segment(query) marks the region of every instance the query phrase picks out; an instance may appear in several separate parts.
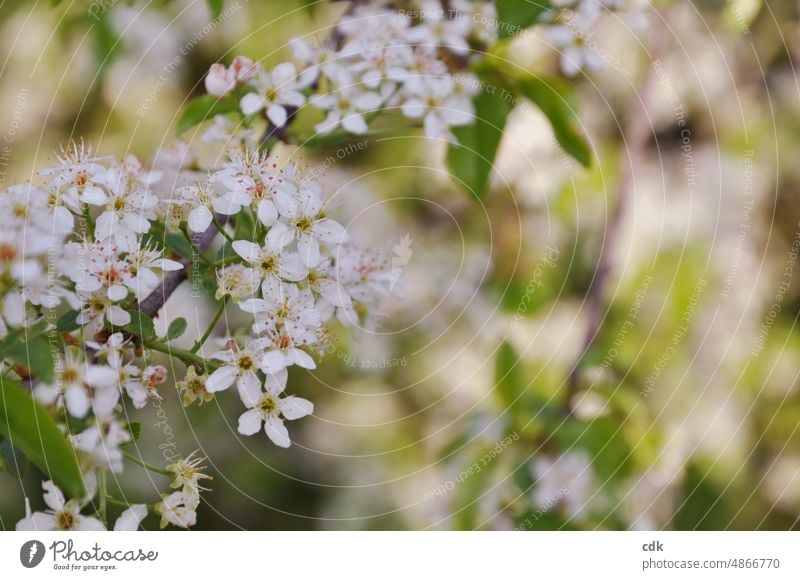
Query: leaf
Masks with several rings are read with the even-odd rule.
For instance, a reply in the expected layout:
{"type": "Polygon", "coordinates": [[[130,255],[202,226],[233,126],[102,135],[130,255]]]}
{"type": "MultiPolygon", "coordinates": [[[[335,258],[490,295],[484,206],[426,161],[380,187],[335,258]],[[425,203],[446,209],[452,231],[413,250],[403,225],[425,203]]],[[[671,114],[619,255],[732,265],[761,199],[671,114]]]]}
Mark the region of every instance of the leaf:
{"type": "Polygon", "coordinates": [[[138,310],[134,310],[128,311],[131,316],[131,322],[124,329],[131,333],[146,338],[156,337],[155,326],[153,319],[138,310]]]}
{"type": "Polygon", "coordinates": [[[496,7],[498,18],[498,34],[501,39],[512,37],[536,23],[542,13],[551,8],[549,0],[497,0],[496,7]]]}
{"type": "Polygon", "coordinates": [[[7,439],[3,439],[0,443],[0,469],[4,470],[15,477],[20,479],[27,474],[30,461],[7,439]]]}
{"type": "Polygon", "coordinates": [[[213,19],[217,19],[221,14],[224,7],[224,0],[206,0],[213,19]]]}
{"type": "Polygon", "coordinates": [[[76,458],[75,452],[56,424],[43,407],[37,402],[17,383],[6,378],[0,377],[0,432],[66,494],[74,498],[83,498],[86,493],[83,483],[83,477],[76,458]]]}
{"type": "Polygon", "coordinates": [[[134,443],[138,442],[141,436],[142,426],[140,422],[131,422],[126,425],[126,427],[129,432],[131,436],[131,440],[130,443],[134,443]]]}
{"type": "Polygon", "coordinates": [[[577,98],[574,89],[569,83],[557,78],[536,76],[527,73],[523,78],[516,78],[513,82],[517,91],[535,104],[544,114],[548,119],[553,129],[555,137],[564,150],[587,168],[591,163],[591,150],[582,130],[578,114],[577,98]]]}
{"type": "Polygon", "coordinates": [[[512,108],[511,103],[495,91],[481,91],[473,100],[476,118],[472,124],[451,129],[459,142],[449,144],[447,155],[447,163],[453,177],[468,191],[480,199],[484,197],[496,154],[502,137],[506,119],[512,108]]]}
{"type": "Polygon", "coordinates": [[[78,310],[72,309],[63,314],[56,322],[56,331],[60,333],[68,333],[76,330],[81,327],[77,322],[78,310]]]}
{"type": "Polygon", "coordinates": [[[40,336],[29,340],[24,340],[14,339],[9,344],[5,344],[2,350],[4,357],[9,358],[15,363],[27,369],[38,378],[42,381],[47,383],[52,382],[54,375],[54,361],[50,343],[43,337],[40,336]]]}
{"type": "Polygon", "coordinates": [[[500,347],[497,354],[495,362],[495,386],[502,403],[506,408],[511,407],[519,396],[523,388],[523,383],[521,375],[521,364],[517,355],[509,343],[506,340],[500,347]]]}
{"type": "Polygon", "coordinates": [[[180,337],[186,331],[188,324],[186,318],[180,317],[173,320],[169,325],[166,336],[167,340],[172,340],[180,337]]]}
{"type": "Polygon", "coordinates": [[[238,102],[234,97],[220,98],[207,94],[196,98],[189,102],[181,114],[176,127],[176,134],[180,135],[192,127],[217,115],[226,113],[238,110],[238,102]]]}
{"type": "Polygon", "coordinates": [[[187,239],[181,234],[172,232],[165,235],[164,240],[166,247],[178,255],[185,258],[193,258],[193,248],[187,239]]]}

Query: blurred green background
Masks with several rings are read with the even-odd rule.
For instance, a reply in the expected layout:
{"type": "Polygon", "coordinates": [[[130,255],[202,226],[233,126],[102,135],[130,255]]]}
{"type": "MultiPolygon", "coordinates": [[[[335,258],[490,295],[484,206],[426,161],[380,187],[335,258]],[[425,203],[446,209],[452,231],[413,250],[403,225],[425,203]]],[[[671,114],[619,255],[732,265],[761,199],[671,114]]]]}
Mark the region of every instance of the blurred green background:
{"type": "MultiPolygon", "coordinates": [[[[516,109],[508,124],[488,196],[472,200],[454,185],[444,165],[445,147],[412,130],[387,135],[354,153],[279,151],[280,157],[326,167],[322,179],[334,197],[335,212],[363,243],[391,251],[408,234],[413,255],[370,325],[352,337],[343,331],[316,371],[290,373],[292,391],[315,402],[315,416],[289,425],[295,445],[280,450],[261,437],[239,438],[234,427],[240,406],[233,396],[184,410],[175,392],[164,392],[168,433],[152,406],[135,414],[144,427],[138,451],[156,465],[166,444],[184,455],[199,447],[209,458],[213,478],[198,517],[198,529],[792,529],[800,514],[800,332],[800,281],[792,243],[800,233],[799,92],[795,66],[800,46],[797,3],[711,0],[663,5],[642,33],[618,18],[606,18],[595,39],[618,64],[576,80],[584,126],[596,156],[589,171],[557,150],[545,118],[529,108],[516,109]],[[654,132],[637,159],[619,223],[613,220],[631,151],[625,133],[642,97],[654,132]],[[591,311],[586,301],[611,229],[616,237],[600,312],[602,323],[591,348],[581,357],[591,311]],[[564,411],[570,371],[579,360],[573,414],[564,411]]],[[[272,64],[287,56],[285,44],[294,35],[314,33],[323,39],[343,4],[226,1],[216,22],[205,2],[50,2],[4,2],[0,7],[0,136],[1,185],[32,179],[71,138],[83,138],[106,156],[133,153],[151,161],[174,137],[173,125],[187,99],[202,93],[202,78],[210,64],[243,54],[272,64]]],[[[24,489],[38,502],[40,475],[32,470],[0,474],[0,525],[9,530],[24,513],[24,489]]],[[[512,59],[533,70],[556,74],[557,56],[534,30],[513,42],[512,59]]],[[[152,501],[168,481],[130,464],[118,496],[152,501]]],[[[200,307],[209,319],[212,300],[191,300],[186,287],[168,302],[159,325],[200,307]]]]}

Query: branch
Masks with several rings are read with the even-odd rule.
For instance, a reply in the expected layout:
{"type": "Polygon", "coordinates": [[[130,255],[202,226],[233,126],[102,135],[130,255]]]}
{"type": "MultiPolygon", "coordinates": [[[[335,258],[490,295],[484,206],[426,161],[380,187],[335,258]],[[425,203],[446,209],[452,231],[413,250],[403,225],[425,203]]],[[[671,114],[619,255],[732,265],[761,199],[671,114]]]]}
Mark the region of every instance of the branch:
{"type": "MultiPolygon", "coordinates": [[[[617,247],[621,228],[634,191],[634,180],[636,168],[641,166],[653,129],[648,108],[656,82],[655,68],[650,66],[641,91],[634,94],[626,110],[635,112],[630,116],[623,132],[623,139],[628,155],[622,159],[615,206],[612,210],[594,277],[586,296],[585,303],[588,310],[588,323],[581,350],[567,377],[567,385],[564,403],[564,411],[567,416],[573,415],[574,409],[574,399],[578,392],[581,368],[584,359],[591,349],[601,329],[604,318],[605,293],[612,267],[612,258],[617,247]]],[[[655,62],[664,49],[666,34],[662,32],[650,56],[651,62],[655,62]]]]}
{"type": "MultiPolygon", "coordinates": [[[[179,261],[183,267],[179,270],[170,271],[164,276],[159,285],[145,298],[136,305],[137,309],[148,316],[153,317],[161,308],[172,294],[183,281],[188,278],[189,270],[192,264],[192,259],[185,258],[179,261]]],[[[211,244],[217,233],[217,227],[212,223],[207,230],[201,234],[197,242],[197,250],[201,252],[206,250],[211,244]]],[[[223,225],[229,221],[229,216],[217,216],[218,221],[223,225]]]]}

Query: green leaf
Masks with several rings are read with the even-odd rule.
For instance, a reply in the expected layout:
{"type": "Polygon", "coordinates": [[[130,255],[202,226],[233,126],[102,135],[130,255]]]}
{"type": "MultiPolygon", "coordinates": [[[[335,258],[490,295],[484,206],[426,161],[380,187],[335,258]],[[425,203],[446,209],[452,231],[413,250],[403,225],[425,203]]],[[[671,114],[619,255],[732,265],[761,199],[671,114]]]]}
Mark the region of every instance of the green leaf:
{"type": "Polygon", "coordinates": [[[56,322],[56,331],[60,333],[65,333],[72,332],[80,328],[80,325],[76,322],[78,314],[78,310],[72,309],[62,315],[56,322]]]}
{"type": "Polygon", "coordinates": [[[498,18],[498,34],[501,39],[512,37],[536,23],[542,13],[551,8],[549,0],[497,0],[496,7],[498,18]]]}
{"type": "Polygon", "coordinates": [[[500,347],[497,354],[495,362],[495,387],[502,403],[506,408],[511,407],[519,396],[523,388],[523,384],[520,361],[512,346],[506,340],[500,347]]]}
{"type": "Polygon", "coordinates": [[[186,318],[180,317],[173,320],[169,325],[166,336],[167,340],[172,340],[180,337],[186,331],[188,324],[186,318]]]}
{"type": "Polygon", "coordinates": [[[138,442],[141,436],[142,426],[140,422],[131,422],[126,425],[126,427],[129,432],[131,436],[131,440],[130,443],[134,443],[138,442]]]}
{"type": "Polygon", "coordinates": [[[165,235],[164,240],[166,247],[178,255],[185,258],[193,258],[193,248],[189,242],[183,234],[176,233],[172,232],[165,235]]]}
{"type": "Polygon", "coordinates": [[[512,108],[510,101],[493,91],[481,91],[473,100],[476,118],[472,124],[453,128],[453,132],[459,142],[448,145],[447,163],[452,175],[466,191],[481,199],[485,196],[486,190],[496,154],[502,137],[507,117],[512,108]]]}
{"type": "Polygon", "coordinates": [[[75,452],[56,424],[43,407],[30,396],[19,384],[4,377],[0,377],[0,432],[66,494],[74,498],[83,498],[86,492],[83,483],[83,477],[76,458],[75,452]]]}
{"type": "Polygon", "coordinates": [[[238,110],[238,102],[235,97],[220,98],[207,94],[196,98],[189,102],[181,114],[176,127],[176,134],[180,135],[192,127],[202,122],[210,119],[219,114],[223,114],[238,110]]]}
{"type": "Polygon", "coordinates": [[[564,150],[587,168],[591,163],[591,150],[582,130],[578,114],[577,98],[573,87],[568,83],[558,78],[535,76],[527,73],[523,78],[516,78],[513,82],[517,91],[535,104],[549,120],[557,140],[564,150]]]}
{"type": "Polygon", "coordinates": [[[7,439],[3,439],[0,443],[0,469],[4,470],[13,476],[19,479],[23,477],[27,474],[30,461],[7,439]]]}
{"type": "Polygon", "coordinates": [[[15,363],[27,369],[38,378],[42,381],[47,383],[52,382],[54,375],[54,361],[50,343],[43,337],[40,336],[29,340],[24,340],[14,339],[8,344],[4,344],[2,351],[4,356],[11,359],[15,363]]]}
{"type": "Polygon", "coordinates": [[[128,312],[131,316],[131,321],[125,328],[129,333],[147,338],[156,337],[154,321],[147,315],[135,309],[128,312]]]}
{"type": "Polygon", "coordinates": [[[221,14],[224,7],[224,0],[206,0],[213,19],[219,18],[221,14]]]}

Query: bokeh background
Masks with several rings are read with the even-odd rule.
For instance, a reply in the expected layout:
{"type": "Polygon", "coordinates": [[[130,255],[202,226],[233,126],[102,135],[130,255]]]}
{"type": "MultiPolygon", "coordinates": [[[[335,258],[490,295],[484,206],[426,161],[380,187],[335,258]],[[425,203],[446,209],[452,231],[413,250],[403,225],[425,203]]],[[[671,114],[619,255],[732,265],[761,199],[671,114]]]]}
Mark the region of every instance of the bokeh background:
{"type": "MultiPolygon", "coordinates": [[[[291,390],[316,402],[315,416],[290,424],[294,445],[288,450],[236,434],[237,403],[232,399],[186,409],[168,388],[162,408],[148,407],[133,417],[144,425],[137,452],[157,465],[165,447],[186,455],[199,447],[208,457],[213,478],[197,520],[202,529],[794,529],[800,517],[800,333],[796,327],[800,308],[800,119],[797,65],[800,46],[797,2],[690,0],[656,5],[637,23],[609,15],[593,39],[608,57],[605,70],[576,77],[582,121],[595,157],[588,171],[560,151],[543,116],[530,107],[517,107],[507,126],[488,196],[476,201],[455,186],[444,164],[445,147],[412,129],[390,133],[356,148],[275,152],[318,168],[334,199],[334,211],[362,242],[391,252],[407,235],[411,254],[391,295],[356,336],[340,333],[316,371],[291,373],[291,390]]],[[[280,62],[291,36],[316,32],[322,38],[343,8],[342,3],[227,0],[217,21],[204,1],[112,2],[4,1],[0,5],[0,186],[32,179],[69,140],[83,138],[106,156],[132,153],[151,161],[174,141],[174,122],[188,99],[199,94],[208,65],[242,54],[271,63],[280,62]]],[[[31,468],[0,474],[0,526],[10,530],[23,514],[25,490],[34,497],[41,477],[31,468]]],[[[510,55],[520,66],[557,75],[558,54],[535,28],[515,41],[510,55]]],[[[152,502],[168,481],[129,464],[117,496],[152,502]]],[[[213,301],[182,288],[167,304],[158,325],[180,316],[210,318],[213,301]]],[[[237,322],[233,311],[216,333],[237,322]]]]}

